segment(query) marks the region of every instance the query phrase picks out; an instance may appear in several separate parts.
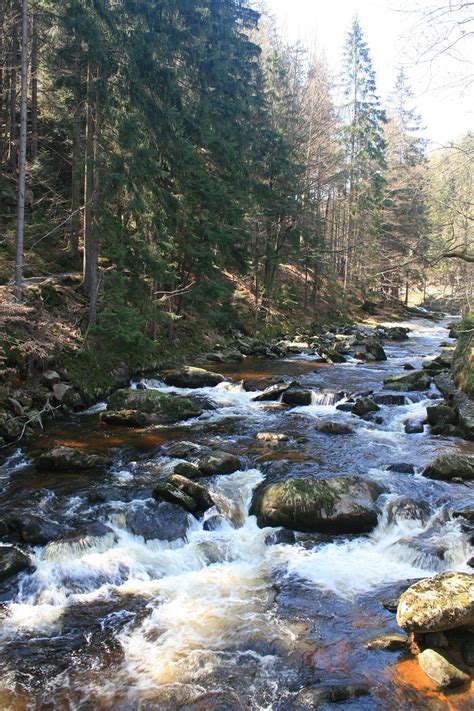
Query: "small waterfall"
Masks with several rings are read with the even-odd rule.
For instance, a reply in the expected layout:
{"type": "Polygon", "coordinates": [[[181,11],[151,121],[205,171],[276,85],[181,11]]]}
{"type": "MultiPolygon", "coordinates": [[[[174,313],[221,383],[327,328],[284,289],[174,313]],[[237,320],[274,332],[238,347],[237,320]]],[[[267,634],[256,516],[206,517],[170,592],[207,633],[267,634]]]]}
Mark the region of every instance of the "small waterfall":
{"type": "Polygon", "coordinates": [[[343,400],[347,397],[346,393],[342,392],[318,392],[312,391],[311,406],[323,406],[327,407],[332,406],[339,402],[343,400]]]}

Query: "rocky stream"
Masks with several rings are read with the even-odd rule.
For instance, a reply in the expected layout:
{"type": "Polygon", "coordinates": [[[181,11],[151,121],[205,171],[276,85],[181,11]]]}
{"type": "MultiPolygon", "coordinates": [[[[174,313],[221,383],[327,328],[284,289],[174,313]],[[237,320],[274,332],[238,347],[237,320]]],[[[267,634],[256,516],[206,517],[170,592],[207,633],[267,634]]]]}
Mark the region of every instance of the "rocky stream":
{"type": "Polygon", "coordinates": [[[28,444],[11,452],[0,466],[2,517],[0,521],[0,708],[19,710],[200,710],[411,709],[460,710],[472,708],[474,598],[472,581],[474,506],[474,442],[462,438],[456,417],[430,377],[444,366],[431,363],[443,344],[450,346],[446,322],[418,319],[377,332],[342,328],[330,338],[332,358],[321,357],[321,343],[301,340],[269,353],[235,356],[235,364],[209,360],[201,365],[214,376],[196,371],[156,374],[112,395],[109,401],[50,424],[28,444]],[[455,670],[441,679],[434,668],[447,648],[455,670]],[[420,611],[416,606],[426,593],[431,602],[420,611]],[[427,591],[410,585],[429,578],[427,591]]]}

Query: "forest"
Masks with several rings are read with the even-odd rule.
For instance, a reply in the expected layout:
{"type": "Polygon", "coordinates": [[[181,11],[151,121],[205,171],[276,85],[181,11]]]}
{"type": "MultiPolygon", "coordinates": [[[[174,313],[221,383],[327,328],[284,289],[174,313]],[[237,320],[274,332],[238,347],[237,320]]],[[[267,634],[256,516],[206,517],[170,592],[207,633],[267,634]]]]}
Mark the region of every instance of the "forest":
{"type": "Polygon", "coordinates": [[[12,301],[48,308],[48,297],[31,288],[31,281],[66,274],[76,281],[74,315],[65,320],[79,340],[114,342],[116,351],[154,353],[158,336],[166,340],[180,328],[182,319],[200,320],[224,332],[230,323],[258,330],[286,319],[295,322],[348,313],[352,307],[373,299],[407,303],[411,292],[422,293],[433,280],[467,304],[471,294],[473,134],[457,137],[442,150],[429,151],[406,72],[400,67],[386,106],[380,102],[370,51],[357,17],[347,31],[340,67],[329,67],[323,57],[299,44],[289,46],[279,35],[272,17],[239,0],[163,0],[159,2],[79,0],[61,2],[2,0],[0,39],[1,275],[14,320],[20,316],[12,301]]]}

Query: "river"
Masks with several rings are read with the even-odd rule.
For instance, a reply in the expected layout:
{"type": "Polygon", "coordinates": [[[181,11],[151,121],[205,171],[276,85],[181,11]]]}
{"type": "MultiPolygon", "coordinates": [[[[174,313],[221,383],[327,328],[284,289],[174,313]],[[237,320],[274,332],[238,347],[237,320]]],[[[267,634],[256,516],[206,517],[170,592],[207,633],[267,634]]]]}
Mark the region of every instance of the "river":
{"type": "MultiPolygon", "coordinates": [[[[301,688],[316,684],[343,686],[355,692],[342,702],[325,701],[318,709],[469,709],[474,699],[466,693],[438,693],[408,654],[366,649],[365,644],[378,635],[398,631],[394,612],[383,605],[412,580],[447,570],[473,571],[465,565],[472,553],[469,537],[451,511],[474,499],[472,485],[437,482],[422,477],[419,470],[443,451],[474,453],[474,443],[422,433],[405,434],[404,420],[424,420],[426,405],[441,399],[437,391],[410,394],[404,406],[382,406],[379,425],[336,409],[334,393],[381,390],[383,379],[409,362],[417,368],[447,340],[446,323],[417,320],[407,324],[412,329],[409,340],[385,345],[389,360],[371,365],[350,360],[340,365],[321,365],[305,353],[281,360],[247,359],[240,365],[214,367],[229,376],[229,382],[192,392],[212,405],[198,418],[175,426],[133,431],[99,424],[100,407],[51,425],[31,444],[12,453],[0,468],[1,499],[4,512],[37,516],[61,532],[54,541],[29,548],[36,567],[0,588],[0,707],[7,709],[157,709],[278,710],[302,708],[295,700],[301,688]],[[253,491],[271,469],[296,473],[361,475],[381,483],[390,491],[379,500],[379,523],[371,534],[344,536],[296,533],[296,541],[275,535],[275,529],[260,529],[248,511],[253,491]],[[174,521],[168,504],[155,504],[150,493],[158,473],[166,473],[196,445],[232,451],[242,457],[243,470],[205,480],[222,515],[211,509],[200,520],[187,515],[185,538],[173,538],[172,529],[183,525],[174,521]],[[111,466],[101,474],[40,474],[31,466],[32,450],[49,448],[61,443],[113,457],[111,466]],[[314,392],[312,405],[289,409],[277,403],[256,403],[240,384],[240,380],[271,375],[294,379],[314,392]],[[350,423],[357,429],[352,436],[333,436],[316,431],[315,425],[323,419],[350,423]],[[166,506],[168,534],[153,537],[153,516],[166,506]],[[274,445],[255,440],[259,431],[285,432],[289,440],[274,445]],[[390,472],[388,465],[401,462],[415,465],[416,474],[390,472]]],[[[187,390],[166,387],[160,380],[148,379],[147,387],[188,394],[187,390]]]]}

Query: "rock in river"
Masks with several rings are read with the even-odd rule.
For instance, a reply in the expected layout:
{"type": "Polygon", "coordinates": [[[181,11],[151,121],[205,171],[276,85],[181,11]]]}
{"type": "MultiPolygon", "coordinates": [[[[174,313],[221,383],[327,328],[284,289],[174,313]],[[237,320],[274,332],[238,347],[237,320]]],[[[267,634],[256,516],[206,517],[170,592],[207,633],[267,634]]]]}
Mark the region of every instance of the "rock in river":
{"type": "Polygon", "coordinates": [[[372,530],[378,521],[374,503],[383,490],[378,484],[355,476],[338,477],[319,479],[309,477],[288,479],[263,485],[257,489],[252,500],[251,513],[257,516],[259,526],[283,526],[287,529],[308,532],[325,532],[337,534],[366,532],[372,530]]]}
{"type": "Polygon", "coordinates": [[[89,454],[73,447],[60,446],[40,455],[37,459],[35,463],[36,468],[41,471],[82,471],[102,467],[110,463],[106,458],[93,454],[89,454]]]}
{"type": "Polygon", "coordinates": [[[422,669],[439,687],[444,688],[456,687],[468,682],[470,678],[451,658],[433,649],[427,649],[418,655],[418,661],[422,669]]]}
{"type": "Polygon", "coordinates": [[[352,408],[352,414],[363,417],[373,412],[379,411],[380,408],[371,397],[360,397],[356,402],[352,408]]]}
{"type": "Polygon", "coordinates": [[[214,503],[208,491],[204,486],[178,474],[172,474],[163,482],[158,482],[153,491],[153,496],[158,500],[163,500],[181,506],[191,513],[197,514],[205,511],[214,506],[214,503]]]}
{"type": "Polygon", "coordinates": [[[398,604],[397,623],[408,632],[423,633],[448,630],[466,625],[474,624],[474,577],[470,574],[454,572],[446,572],[431,578],[420,580],[408,588],[402,595],[398,604]]]}
{"type": "Polygon", "coordinates": [[[428,389],[431,383],[431,377],[425,372],[420,370],[416,370],[388,377],[384,379],[384,388],[386,389],[398,391],[419,391],[428,389]]]}
{"type": "MultiPolygon", "coordinates": [[[[170,393],[164,393],[154,390],[121,389],[115,392],[109,399],[108,410],[101,415],[102,420],[111,424],[128,424],[119,418],[125,410],[128,418],[138,417],[139,413],[146,416],[137,418],[138,427],[147,424],[168,424],[202,415],[202,410],[198,402],[194,398],[183,397],[170,393]]],[[[128,425],[133,427],[131,418],[129,419],[128,425]]]]}
{"type": "Polygon", "coordinates": [[[190,388],[192,389],[206,387],[213,387],[225,381],[225,377],[220,374],[209,371],[205,369],[190,366],[186,366],[177,370],[167,373],[163,376],[163,380],[167,385],[184,388],[190,388]]]}
{"type": "Polygon", "coordinates": [[[0,546],[0,582],[32,566],[29,557],[13,546],[0,546]]]}
{"type": "Polygon", "coordinates": [[[349,435],[354,433],[354,429],[349,425],[341,422],[329,421],[327,422],[322,422],[316,425],[316,430],[322,433],[332,435],[349,435]]]}
{"type": "Polygon", "coordinates": [[[465,480],[470,480],[474,479],[474,457],[470,457],[454,453],[440,456],[425,468],[423,472],[423,476],[433,479],[442,480],[451,480],[455,478],[459,478],[465,480]]]}
{"type": "Polygon", "coordinates": [[[236,455],[223,451],[216,451],[202,458],[198,462],[198,468],[203,476],[211,476],[219,474],[230,474],[240,469],[241,465],[240,459],[236,455]]]}

